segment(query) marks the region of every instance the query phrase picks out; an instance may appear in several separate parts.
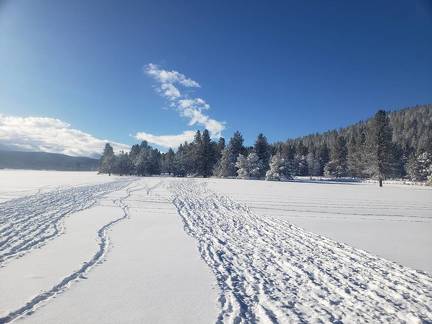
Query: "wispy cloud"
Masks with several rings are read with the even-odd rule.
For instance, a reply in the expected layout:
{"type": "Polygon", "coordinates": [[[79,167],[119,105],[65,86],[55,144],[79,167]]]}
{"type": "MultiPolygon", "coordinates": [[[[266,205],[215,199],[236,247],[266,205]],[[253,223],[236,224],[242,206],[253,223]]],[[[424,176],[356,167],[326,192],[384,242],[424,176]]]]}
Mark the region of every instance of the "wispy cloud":
{"type": "Polygon", "coordinates": [[[116,151],[125,150],[130,150],[128,145],[97,138],[89,134],[71,127],[71,125],[61,120],[47,117],[28,117],[6,116],[0,114],[0,144],[4,146],[21,150],[41,151],[55,153],[60,153],[75,156],[85,156],[96,157],[101,153],[106,142],[110,142],[116,151]]]}
{"type": "MultiPolygon", "coordinates": [[[[154,64],[151,63],[145,66],[145,73],[156,81],[156,91],[168,100],[170,107],[174,108],[181,116],[189,120],[188,126],[200,125],[209,130],[212,137],[220,137],[225,127],[224,123],[212,118],[204,111],[210,110],[210,106],[203,98],[195,98],[183,93],[183,88],[201,88],[199,83],[176,71],[165,70],[154,64]]],[[[142,140],[144,139],[151,143],[166,147],[176,147],[186,140],[190,141],[193,137],[193,131],[185,131],[181,134],[175,135],[165,135],[159,136],[141,132],[135,135],[136,138],[142,140]]]]}
{"type": "Polygon", "coordinates": [[[170,147],[174,148],[178,146],[186,141],[190,142],[194,139],[195,131],[184,131],[183,133],[176,135],[155,135],[143,132],[138,132],[134,137],[139,140],[144,140],[150,143],[152,143],[160,146],[169,148],[170,147]]]}

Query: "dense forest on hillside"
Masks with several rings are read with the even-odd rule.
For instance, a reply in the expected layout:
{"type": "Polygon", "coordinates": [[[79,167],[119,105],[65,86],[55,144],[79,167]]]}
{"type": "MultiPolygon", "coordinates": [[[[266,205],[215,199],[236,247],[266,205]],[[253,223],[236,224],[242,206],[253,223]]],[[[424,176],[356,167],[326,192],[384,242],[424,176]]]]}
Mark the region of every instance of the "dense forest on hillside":
{"type": "Polygon", "coordinates": [[[242,134],[238,130],[226,144],[224,137],[216,141],[211,139],[207,130],[197,131],[193,142],[181,144],[175,152],[171,149],[163,153],[144,142],[132,146],[131,151],[115,155],[111,146],[107,144],[101,158],[100,172],[107,173],[144,175],[163,174],[178,176],[201,176],[234,177],[249,179],[285,180],[297,176],[311,176],[373,178],[380,180],[394,178],[406,178],[415,181],[432,181],[432,105],[422,105],[388,113],[382,110],[378,111],[375,116],[369,119],[341,129],[270,144],[263,134],[259,134],[253,147],[244,147],[242,134]]]}

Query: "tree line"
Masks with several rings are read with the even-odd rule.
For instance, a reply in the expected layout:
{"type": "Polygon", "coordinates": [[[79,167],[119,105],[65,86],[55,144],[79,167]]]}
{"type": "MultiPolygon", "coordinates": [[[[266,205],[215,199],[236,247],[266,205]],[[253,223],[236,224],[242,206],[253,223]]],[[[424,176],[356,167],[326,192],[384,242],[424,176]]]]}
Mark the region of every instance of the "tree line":
{"type": "Polygon", "coordinates": [[[236,131],[227,144],[222,136],[217,142],[211,139],[208,131],[197,131],[193,141],[181,144],[176,151],[171,149],[163,153],[149,145],[146,141],[132,146],[130,152],[121,152],[116,155],[110,144],[106,144],[100,163],[100,172],[124,175],[128,174],[144,176],[163,174],[182,177],[186,176],[217,177],[235,177],[245,179],[290,180],[295,176],[310,176],[376,178],[382,185],[382,180],[392,178],[406,178],[416,181],[432,181],[432,105],[425,105],[394,112],[378,111],[373,118],[341,129],[270,144],[264,134],[259,134],[253,146],[247,147],[240,132],[236,131]]]}

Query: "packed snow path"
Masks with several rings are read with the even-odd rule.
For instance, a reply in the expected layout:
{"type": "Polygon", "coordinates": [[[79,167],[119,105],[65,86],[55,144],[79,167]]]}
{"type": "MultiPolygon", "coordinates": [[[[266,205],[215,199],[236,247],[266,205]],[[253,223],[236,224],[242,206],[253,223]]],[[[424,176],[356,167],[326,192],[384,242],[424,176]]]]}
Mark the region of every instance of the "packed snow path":
{"type": "Polygon", "coordinates": [[[130,180],[119,180],[117,181],[94,185],[80,186],[67,189],[61,189],[45,193],[40,193],[20,198],[9,200],[0,204],[0,267],[4,264],[6,260],[21,256],[30,250],[41,246],[48,240],[58,236],[62,230],[62,219],[67,215],[92,207],[99,198],[111,192],[119,190],[130,184],[130,180]]]}
{"type": "Polygon", "coordinates": [[[352,322],[432,322],[432,276],[410,269],[312,233],[305,231],[282,220],[258,217],[247,207],[209,190],[203,182],[189,181],[172,181],[173,202],[184,222],[186,232],[197,240],[201,256],[214,272],[219,285],[221,310],[218,321],[223,322],[352,322]]]}

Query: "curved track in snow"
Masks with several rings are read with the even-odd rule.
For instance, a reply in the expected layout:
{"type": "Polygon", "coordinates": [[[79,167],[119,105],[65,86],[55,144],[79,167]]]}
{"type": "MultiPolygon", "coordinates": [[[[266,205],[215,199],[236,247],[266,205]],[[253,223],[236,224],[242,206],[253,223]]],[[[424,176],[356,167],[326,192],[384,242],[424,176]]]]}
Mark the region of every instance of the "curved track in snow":
{"type": "Polygon", "coordinates": [[[9,259],[19,257],[31,250],[39,247],[49,240],[61,234],[62,230],[62,221],[65,216],[91,207],[103,196],[111,192],[119,190],[130,184],[130,180],[120,180],[116,181],[95,185],[89,185],[57,190],[45,193],[40,193],[20,198],[7,201],[0,204],[0,267],[9,259]]]}
{"type": "MultiPolygon", "coordinates": [[[[126,188],[126,196],[114,200],[115,205],[121,208],[123,212],[122,216],[106,224],[99,229],[97,233],[99,241],[99,245],[98,249],[91,259],[84,263],[78,270],[74,271],[64,278],[51,288],[43,292],[36,296],[19,308],[0,318],[0,323],[7,323],[32,312],[42,303],[62,292],[74,281],[84,278],[86,273],[98,263],[100,263],[108,250],[109,244],[109,238],[107,234],[108,230],[115,224],[127,218],[129,214],[128,206],[125,202],[135,190],[130,188],[126,188]]],[[[80,208],[74,211],[82,210],[91,207],[96,201],[96,199],[111,192],[123,189],[132,183],[129,181],[119,181],[108,184],[76,188],[71,192],[76,193],[76,198],[83,198],[82,202],[78,205],[80,208]]],[[[44,242],[51,237],[44,236],[36,241],[39,242],[30,246],[33,247],[40,242],[44,242]]],[[[55,229],[54,233],[58,233],[58,225],[60,218],[52,225],[55,229]]],[[[67,197],[64,191],[59,197],[67,197]]],[[[58,193],[51,193],[53,197],[58,197],[58,193]]],[[[62,204],[58,203],[57,208],[62,204]]],[[[66,193],[71,191],[69,188],[66,193]]],[[[50,199],[45,200],[50,201],[50,199]]]]}
{"type": "Polygon", "coordinates": [[[170,186],[173,193],[173,202],[183,220],[186,232],[197,240],[201,256],[214,272],[220,289],[219,301],[221,306],[218,322],[242,323],[259,322],[375,322],[384,323],[407,322],[432,322],[432,275],[413,270],[362,251],[306,231],[282,220],[258,217],[248,207],[208,190],[205,184],[190,180],[186,181],[173,181],[170,186]]]}

